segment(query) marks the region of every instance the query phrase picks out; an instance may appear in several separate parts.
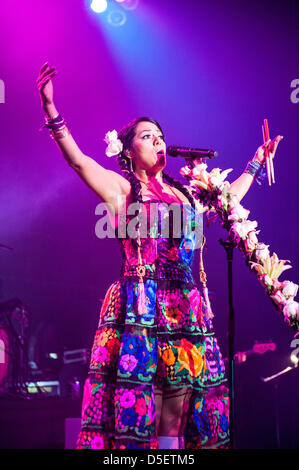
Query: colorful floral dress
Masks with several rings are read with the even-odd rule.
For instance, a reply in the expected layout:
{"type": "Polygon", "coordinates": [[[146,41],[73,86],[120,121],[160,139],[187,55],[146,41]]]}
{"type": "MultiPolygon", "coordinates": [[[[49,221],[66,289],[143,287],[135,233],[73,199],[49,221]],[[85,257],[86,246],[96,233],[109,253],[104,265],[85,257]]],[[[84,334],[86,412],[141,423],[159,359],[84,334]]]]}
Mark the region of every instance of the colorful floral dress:
{"type": "MultiPolygon", "coordinates": [[[[207,318],[205,303],[193,279],[191,268],[196,246],[195,238],[198,227],[194,210],[190,205],[182,204],[179,208],[189,224],[189,231],[182,230],[178,237],[172,234],[173,218],[162,203],[158,203],[158,216],[154,225],[141,241],[142,262],[146,269],[144,283],[146,310],[142,314],[138,313],[138,276],[136,270],[138,264],[136,239],[126,236],[119,238],[122,256],[121,278],[112,284],[108,290],[101,308],[99,321],[92,349],[89,376],[85,383],[82,410],[82,426],[76,448],[137,449],[153,449],[158,447],[155,422],[155,403],[154,386],[164,389],[188,388],[191,394],[184,436],[186,449],[215,448],[224,448],[228,446],[228,390],[226,384],[224,363],[214,333],[211,319],[207,318]],[[162,223],[168,216],[170,223],[169,236],[163,237],[162,223]]],[[[145,207],[151,206],[145,202],[145,207]]]]}

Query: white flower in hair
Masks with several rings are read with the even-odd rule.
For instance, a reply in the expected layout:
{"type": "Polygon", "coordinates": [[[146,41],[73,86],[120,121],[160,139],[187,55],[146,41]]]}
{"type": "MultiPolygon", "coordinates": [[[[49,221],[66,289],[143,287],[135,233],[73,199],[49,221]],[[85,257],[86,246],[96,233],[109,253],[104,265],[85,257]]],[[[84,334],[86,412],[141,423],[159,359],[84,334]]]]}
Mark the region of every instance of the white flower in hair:
{"type": "Polygon", "coordinates": [[[105,152],[108,157],[114,156],[119,154],[123,149],[123,145],[119,138],[118,137],[117,132],[118,131],[114,130],[112,131],[108,131],[105,136],[104,140],[108,145],[105,152]]]}

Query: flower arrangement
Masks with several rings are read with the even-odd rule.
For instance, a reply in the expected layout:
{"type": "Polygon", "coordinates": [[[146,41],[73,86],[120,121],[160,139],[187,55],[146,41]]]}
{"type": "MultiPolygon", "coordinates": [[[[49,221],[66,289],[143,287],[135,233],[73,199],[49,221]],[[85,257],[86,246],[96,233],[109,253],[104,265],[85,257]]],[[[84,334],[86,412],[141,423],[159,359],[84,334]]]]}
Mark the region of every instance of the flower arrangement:
{"type": "Polygon", "coordinates": [[[299,332],[299,303],[294,300],[298,290],[298,285],[287,280],[280,282],[277,278],[286,270],[292,267],[287,260],[280,260],[276,253],[270,254],[269,246],[258,241],[257,222],[248,220],[249,210],[247,210],[237,201],[235,196],[229,192],[230,184],[225,180],[228,174],[232,169],[221,171],[218,167],[207,173],[207,165],[203,163],[193,163],[182,168],[180,172],[188,181],[192,195],[208,208],[209,212],[217,212],[215,217],[220,216],[224,228],[228,230],[230,240],[245,256],[247,265],[254,271],[263,287],[277,310],[281,312],[285,321],[295,330],[299,332]]]}

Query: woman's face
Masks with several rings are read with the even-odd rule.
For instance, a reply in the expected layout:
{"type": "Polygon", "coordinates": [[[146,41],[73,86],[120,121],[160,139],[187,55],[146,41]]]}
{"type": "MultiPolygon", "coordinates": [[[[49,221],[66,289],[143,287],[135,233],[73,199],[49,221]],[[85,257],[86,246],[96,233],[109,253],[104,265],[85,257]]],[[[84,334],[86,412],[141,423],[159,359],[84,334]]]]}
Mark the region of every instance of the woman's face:
{"type": "Polygon", "coordinates": [[[135,171],[137,172],[141,170],[154,174],[163,169],[166,164],[166,146],[163,135],[159,128],[154,123],[143,121],[136,126],[135,135],[133,139],[130,151],[130,156],[132,157],[135,167],[135,171]]]}

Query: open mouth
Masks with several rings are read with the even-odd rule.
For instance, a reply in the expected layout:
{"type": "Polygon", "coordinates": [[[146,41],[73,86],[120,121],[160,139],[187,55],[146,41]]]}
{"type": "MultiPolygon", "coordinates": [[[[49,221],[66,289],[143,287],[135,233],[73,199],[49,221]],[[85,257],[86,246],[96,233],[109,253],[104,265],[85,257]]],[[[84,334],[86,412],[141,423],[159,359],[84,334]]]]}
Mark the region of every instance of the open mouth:
{"type": "Polygon", "coordinates": [[[157,160],[156,164],[160,166],[163,165],[165,165],[166,161],[166,157],[165,153],[163,149],[159,150],[156,154],[157,160]]]}

